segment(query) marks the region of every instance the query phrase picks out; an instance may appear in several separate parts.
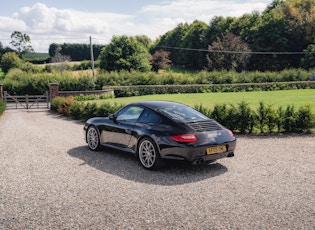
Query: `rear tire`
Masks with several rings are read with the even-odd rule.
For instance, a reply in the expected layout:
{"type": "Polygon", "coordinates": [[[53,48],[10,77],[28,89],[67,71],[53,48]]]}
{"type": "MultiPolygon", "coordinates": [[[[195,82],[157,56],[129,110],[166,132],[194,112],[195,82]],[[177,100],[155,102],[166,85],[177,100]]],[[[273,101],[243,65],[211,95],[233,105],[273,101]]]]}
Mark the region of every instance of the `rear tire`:
{"type": "Polygon", "coordinates": [[[162,160],[158,149],[154,141],[150,138],[144,138],[139,142],[138,149],[138,157],[141,164],[145,169],[149,169],[149,170],[161,168],[163,164],[163,160],[162,160]]]}
{"type": "Polygon", "coordinates": [[[86,141],[87,139],[88,146],[91,150],[95,151],[99,150],[101,146],[100,144],[100,140],[99,133],[96,127],[94,126],[90,126],[87,131],[86,134],[86,141]]]}

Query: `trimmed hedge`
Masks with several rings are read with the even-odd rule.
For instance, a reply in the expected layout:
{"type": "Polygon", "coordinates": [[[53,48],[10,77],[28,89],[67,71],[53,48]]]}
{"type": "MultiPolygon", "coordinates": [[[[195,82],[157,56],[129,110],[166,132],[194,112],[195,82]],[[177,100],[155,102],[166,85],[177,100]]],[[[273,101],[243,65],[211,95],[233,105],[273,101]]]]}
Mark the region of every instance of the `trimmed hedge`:
{"type": "Polygon", "coordinates": [[[137,96],[159,94],[166,94],[189,93],[198,93],[221,92],[238,92],[265,91],[281,90],[304,89],[315,89],[315,81],[301,81],[297,82],[283,82],[261,83],[251,83],[229,84],[211,84],[203,85],[199,84],[189,85],[147,85],[125,86],[118,86],[104,87],[103,90],[110,89],[114,89],[115,97],[124,97],[137,96]]]}
{"type": "Polygon", "coordinates": [[[68,116],[76,120],[80,120],[84,121],[92,117],[101,116],[108,116],[113,113],[115,112],[123,106],[115,103],[113,104],[106,102],[99,104],[92,102],[77,101],[74,97],[59,97],[59,96],[54,98],[51,104],[51,110],[63,115],[68,116]]]}
{"type": "MultiPolygon", "coordinates": [[[[297,109],[293,106],[281,107],[275,108],[271,105],[265,105],[263,101],[259,103],[259,107],[255,110],[251,109],[244,100],[236,105],[232,104],[216,104],[212,110],[201,105],[194,106],[195,109],[216,120],[236,133],[261,133],[284,132],[310,132],[315,126],[315,117],[311,111],[310,106],[303,106],[297,109]]],[[[106,102],[100,104],[80,101],[76,101],[73,97],[56,97],[52,103],[51,109],[59,113],[70,117],[77,120],[86,120],[92,117],[101,116],[107,116],[115,112],[124,105],[113,104],[106,102]]]]}
{"type": "Polygon", "coordinates": [[[234,132],[239,133],[261,133],[284,132],[310,132],[315,126],[315,117],[311,110],[310,106],[302,106],[296,109],[294,106],[289,105],[285,108],[281,107],[275,108],[271,105],[265,105],[263,101],[259,103],[259,107],[255,110],[251,109],[246,102],[242,101],[236,105],[232,104],[220,104],[214,106],[213,110],[205,108],[201,105],[195,106],[195,109],[216,120],[234,132]]]}
{"type": "Polygon", "coordinates": [[[45,70],[50,72],[44,72],[44,70],[30,66],[23,69],[11,69],[2,81],[0,77],[0,79],[3,84],[3,89],[11,95],[22,95],[26,94],[33,95],[39,95],[44,93],[48,88],[49,83],[59,83],[59,89],[62,91],[71,91],[100,90],[105,87],[108,88],[117,88],[117,96],[155,94],[167,93],[196,92],[228,92],[262,90],[293,89],[304,88],[315,88],[315,81],[310,80],[312,74],[315,70],[308,71],[300,69],[294,69],[284,70],[280,72],[249,72],[217,71],[209,72],[203,71],[195,73],[182,73],[166,72],[159,74],[152,72],[143,73],[122,71],[123,72],[99,72],[95,80],[91,75],[84,73],[75,77],[71,71],[63,70],[48,70],[51,66],[47,65],[45,70]],[[137,86],[134,88],[129,88],[129,86],[137,86]]]}

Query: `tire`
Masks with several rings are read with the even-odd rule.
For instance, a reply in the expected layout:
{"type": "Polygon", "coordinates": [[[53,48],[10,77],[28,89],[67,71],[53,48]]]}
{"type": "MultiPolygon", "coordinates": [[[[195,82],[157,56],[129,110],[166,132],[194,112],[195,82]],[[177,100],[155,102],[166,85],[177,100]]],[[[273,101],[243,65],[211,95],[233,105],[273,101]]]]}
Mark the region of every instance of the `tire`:
{"type": "Polygon", "coordinates": [[[148,138],[144,138],[139,142],[138,149],[138,157],[141,164],[145,169],[149,169],[149,170],[153,169],[157,169],[161,167],[162,167],[163,163],[163,160],[162,160],[158,149],[156,145],[152,139],[148,138]]]}
{"type": "Polygon", "coordinates": [[[99,133],[96,127],[94,126],[90,126],[87,131],[86,134],[86,141],[87,139],[88,146],[91,150],[95,151],[99,150],[101,146],[100,144],[100,140],[99,133]]]}

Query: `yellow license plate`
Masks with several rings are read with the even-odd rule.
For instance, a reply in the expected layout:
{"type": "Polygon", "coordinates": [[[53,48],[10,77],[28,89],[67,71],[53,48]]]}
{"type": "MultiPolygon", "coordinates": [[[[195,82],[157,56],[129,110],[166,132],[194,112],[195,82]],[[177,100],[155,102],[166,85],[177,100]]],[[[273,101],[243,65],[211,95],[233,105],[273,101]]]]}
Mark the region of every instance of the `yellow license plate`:
{"type": "Polygon", "coordinates": [[[221,145],[223,146],[217,146],[211,147],[206,149],[208,155],[213,154],[219,153],[222,152],[226,152],[227,150],[225,145],[221,145]]]}

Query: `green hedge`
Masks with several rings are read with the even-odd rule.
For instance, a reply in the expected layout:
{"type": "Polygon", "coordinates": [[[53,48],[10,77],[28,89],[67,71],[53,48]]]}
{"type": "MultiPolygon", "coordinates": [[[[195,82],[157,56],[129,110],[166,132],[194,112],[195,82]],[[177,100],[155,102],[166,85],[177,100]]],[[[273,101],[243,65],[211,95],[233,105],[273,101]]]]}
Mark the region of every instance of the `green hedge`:
{"type": "Polygon", "coordinates": [[[6,106],[2,99],[0,99],[0,116],[3,114],[6,108],[6,106]]]}
{"type": "MultiPolygon", "coordinates": [[[[272,105],[265,105],[263,101],[259,103],[259,107],[255,110],[251,109],[246,102],[242,101],[236,105],[228,104],[223,104],[215,105],[212,110],[201,105],[195,105],[195,109],[216,120],[234,132],[239,133],[261,133],[284,132],[310,132],[315,126],[315,117],[309,106],[303,106],[297,109],[292,106],[274,108],[272,105]]],[[[101,116],[107,116],[115,112],[124,105],[113,104],[106,102],[100,104],[80,101],[76,101],[73,97],[56,97],[52,103],[51,109],[65,115],[77,120],[86,120],[92,117],[101,116]]]]}
{"type": "Polygon", "coordinates": [[[92,117],[99,116],[107,116],[115,112],[123,106],[115,103],[113,104],[106,102],[99,104],[92,102],[77,101],[74,97],[55,97],[52,102],[51,105],[51,110],[72,118],[76,120],[80,120],[84,121],[92,117]]]}
{"type": "Polygon", "coordinates": [[[225,84],[248,83],[284,82],[308,81],[315,70],[308,71],[301,69],[288,69],[277,72],[261,72],[257,71],[249,72],[221,71],[212,71],[210,72],[204,71],[193,73],[184,73],[168,72],[157,74],[150,72],[143,73],[137,72],[129,72],[125,71],[119,72],[110,72],[100,73],[97,78],[95,83],[97,87],[110,86],[118,86],[141,85],[180,85],[203,84],[225,84]]]}
{"type": "Polygon", "coordinates": [[[143,95],[164,94],[189,93],[197,93],[220,92],[237,92],[264,91],[283,90],[300,89],[304,89],[315,88],[315,81],[301,81],[297,82],[284,82],[262,83],[251,83],[229,84],[224,84],[192,85],[149,85],[127,86],[119,86],[105,87],[102,89],[114,89],[115,97],[120,97],[139,96],[143,95]]]}
{"type": "Polygon", "coordinates": [[[26,94],[33,95],[39,95],[44,93],[48,89],[49,83],[59,83],[59,90],[66,91],[99,90],[105,87],[110,88],[117,88],[117,96],[152,94],[152,92],[156,94],[161,93],[200,92],[219,92],[263,90],[271,90],[297,88],[306,88],[304,87],[314,88],[315,81],[310,81],[310,77],[315,70],[308,71],[300,69],[296,69],[284,70],[280,72],[244,72],[240,73],[231,71],[217,71],[209,72],[203,71],[195,73],[181,73],[167,72],[159,74],[152,72],[143,73],[122,71],[123,72],[104,72],[98,73],[95,79],[89,74],[85,73],[74,77],[71,71],[63,70],[49,70],[52,66],[47,65],[46,71],[52,72],[45,72],[41,69],[32,67],[21,69],[11,69],[6,75],[4,79],[0,80],[3,85],[4,90],[11,95],[22,95],[26,94]],[[122,88],[122,86],[138,86],[134,88],[122,88]]]}
{"type": "Polygon", "coordinates": [[[260,102],[258,107],[255,111],[249,107],[248,103],[242,101],[236,105],[232,104],[223,104],[215,105],[213,110],[205,108],[201,105],[194,106],[197,110],[216,120],[234,132],[241,133],[261,133],[284,132],[310,132],[315,126],[315,117],[311,110],[310,106],[303,106],[296,109],[294,106],[289,105],[286,107],[279,107],[275,108],[271,105],[265,105],[264,102],[260,102]]]}

